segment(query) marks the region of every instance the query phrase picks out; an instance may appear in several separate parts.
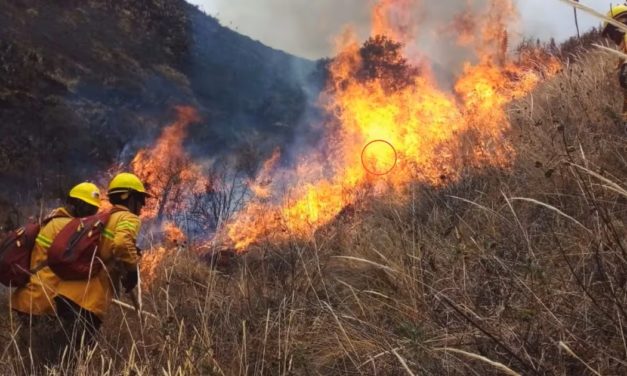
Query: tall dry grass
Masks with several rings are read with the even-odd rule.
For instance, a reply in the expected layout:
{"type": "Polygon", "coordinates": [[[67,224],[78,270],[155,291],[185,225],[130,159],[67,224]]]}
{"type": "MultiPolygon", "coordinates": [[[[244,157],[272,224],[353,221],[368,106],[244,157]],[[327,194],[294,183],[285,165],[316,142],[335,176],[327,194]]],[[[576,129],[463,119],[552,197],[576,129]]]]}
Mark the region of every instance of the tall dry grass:
{"type": "MultiPolygon", "coordinates": [[[[157,278],[143,294],[145,315],[141,322],[133,311],[116,307],[107,320],[96,351],[84,350],[73,370],[76,374],[129,375],[493,375],[619,375],[627,373],[626,302],[627,135],[620,117],[622,95],[615,82],[615,59],[602,53],[586,53],[565,68],[564,72],[509,109],[517,153],[512,171],[489,170],[472,172],[461,183],[441,189],[413,185],[403,197],[385,197],[357,205],[309,241],[258,245],[227,272],[213,270],[186,253],[170,253],[157,270],[157,278]]],[[[4,313],[0,319],[0,374],[15,375],[27,371],[10,342],[12,330],[4,313]]],[[[41,373],[57,374],[72,373],[66,362],[41,373]]]]}

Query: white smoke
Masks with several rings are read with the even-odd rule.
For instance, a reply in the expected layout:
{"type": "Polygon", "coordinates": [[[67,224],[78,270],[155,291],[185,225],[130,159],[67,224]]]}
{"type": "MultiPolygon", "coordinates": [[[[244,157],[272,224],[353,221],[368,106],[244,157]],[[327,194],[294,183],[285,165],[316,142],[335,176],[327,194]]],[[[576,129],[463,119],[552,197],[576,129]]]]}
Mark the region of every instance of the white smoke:
{"type": "MultiPolygon", "coordinates": [[[[366,39],[370,32],[370,10],[375,0],[191,0],[187,1],[200,5],[208,13],[216,16],[227,26],[271,46],[297,55],[314,59],[333,55],[333,39],[349,24],[353,25],[359,36],[366,39]]],[[[546,40],[552,37],[562,40],[576,33],[573,18],[573,9],[558,0],[516,0],[521,16],[522,31],[526,37],[540,38],[546,40]]],[[[468,0],[422,0],[423,7],[429,10],[429,18],[422,17],[424,22],[447,20],[450,16],[449,11],[465,7],[468,0]]],[[[579,17],[581,31],[586,30],[599,24],[598,20],[580,12],[579,17]]],[[[581,0],[583,4],[590,6],[601,12],[606,12],[610,2],[603,0],[581,0]]],[[[445,48],[436,44],[435,49],[445,48]]]]}

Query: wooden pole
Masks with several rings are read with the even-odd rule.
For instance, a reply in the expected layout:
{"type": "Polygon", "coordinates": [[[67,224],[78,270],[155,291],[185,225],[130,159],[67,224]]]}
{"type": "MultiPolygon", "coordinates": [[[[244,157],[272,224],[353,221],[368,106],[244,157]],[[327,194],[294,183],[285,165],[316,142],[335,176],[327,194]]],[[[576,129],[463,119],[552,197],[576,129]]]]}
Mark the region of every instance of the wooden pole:
{"type": "MultiPolygon", "coordinates": [[[[577,8],[573,6],[575,24],[577,32],[577,35],[578,39],[581,39],[580,30],[578,20],[578,15],[577,8]]],[[[579,0],[574,0],[577,2],[579,2],[579,0]]]]}

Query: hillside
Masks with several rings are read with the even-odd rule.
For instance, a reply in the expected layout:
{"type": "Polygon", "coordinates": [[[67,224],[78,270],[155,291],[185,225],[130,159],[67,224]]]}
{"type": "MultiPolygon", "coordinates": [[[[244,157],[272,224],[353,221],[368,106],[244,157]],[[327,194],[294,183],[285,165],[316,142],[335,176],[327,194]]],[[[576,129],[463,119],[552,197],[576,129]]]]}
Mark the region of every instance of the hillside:
{"type": "MultiPolygon", "coordinates": [[[[614,76],[615,58],[595,51],[584,51],[563,72],[508,108],[516,157],[510,170],[488,168],[440,189],[417,184],[404,196],[387,196],[359,203],[347,214],[319,231],[313,239],[257,244],[226,269],[215,270],[199,263],[194,255],[177,253],[171,248],[151,252],[144,258],[144,309],[150,314],[141,325],[129,310],[119,308],[107,323],[101,343],[103,358],[86,356],[78,369],[81,374],[192,374],[207,375],[260,374],[295,375],[413,375],[519,374],[530,375],[625,374],[626,265],[627,173],[627,138],[619,117],[621,98],[614,76]]],[[[18,374],[22,366],[12,355],[1,355],[0,374],[18,374]]],[[[0,335],[9,338],[10,324],[2,315],[0,335]]]]}
{"type": "Polygon", "coordinates": [[[139,287],[130,294],[118,291],[93,345],[59,356],[59,343],[69,334],[53,315],[42,320],[45,330],[27,331],[11,309],[8,288],[0,286],[0,375],[574,375],[627,375],[627,132],[622,116],[623,92],[616,81],[616,56],[591,46],[601,41],[597,30],[565,43],[526,41],[513,49],[508,32],[516,1],[485,2],[485,9],[460,15],[465,38],[451,56],[470,47],[474,55],[442,86],[425,50],[419,61],[413,56],[415,19],[397,16],[419,10],[418,2],[385,0],[372,3],[374,34],[364,42],[344,34],[334,58],[316,64],[271,49],[235,33],[181,0],[52,1],[0,1],[0,223],[12,228],[27,215],[47,209],[77,179],[104,177],[122,163],[141,178],[153,194],[141,212],[141,234],[135,238],[136,220],[115,223],[111,259],[101,247],[91,261],[106,260],[104,270],[118,286],[116,257],[129,238],[141,248],[139,287]]]}
{"type": "Polygon", "coordinates": [[[189,105],[197,108],[203,120],[190,131],[191,148],[204,157],[215,156],[227,149],[235,149],[244,141],[269,148],[288,139],[303,113],[307,99],[303,81],[314,63],[272,49],[223,27],[218,22],[182,0],[100,1],[0,1],[0,165],[0,201],[7,204],[17,199],[32,202],[43,197],[60,197],[69,184],[79,179],[92,179],[121,158],[123,163],[129,152],[152,141],[162,127],[172,120],[174,105],[189,105]]]}

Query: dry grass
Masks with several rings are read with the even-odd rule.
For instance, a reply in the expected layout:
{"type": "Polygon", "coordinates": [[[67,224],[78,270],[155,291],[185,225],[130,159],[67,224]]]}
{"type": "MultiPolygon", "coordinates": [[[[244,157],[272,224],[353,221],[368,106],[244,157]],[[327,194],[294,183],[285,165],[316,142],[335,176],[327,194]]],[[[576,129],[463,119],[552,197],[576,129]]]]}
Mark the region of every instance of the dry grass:
{"type": "MultiPolygon", "coordinates": [[[[260,245],[238,261],[238,267],[228,274],[212,270],[187,254],[169,255],[158,269],[158,276],[144,296],[144,310],[157,315],[140,321],[132,311],[117,308],[106,322],[98,351],[84,351],[76,370],[79,374],[130,375],[335,375],[486,375],[495,374],[618,375],[627,373],[627,342],[625,338],[627,265],[625,223],[627,204],[627,139],[620,117],[621,94],[614,81],[615,59],[601,53],[587,54],[556,78],[510,108],[518,154],[512,171],[476,171],[457,185],[438,190],[421,186],[411,187],[403,198],[387,197],[355,207],[355,211],[322,230],[311,241],[260,245]]],[[[20,374],[21,370],[13,349],[5,341],[0,353],[0,374],[20,374]]],[[[10,331],[6,322],[0,320],[0,335],[4,340],[10,331]]],[[[48,373],[62,374],[64,364],[48,373]]]]}

